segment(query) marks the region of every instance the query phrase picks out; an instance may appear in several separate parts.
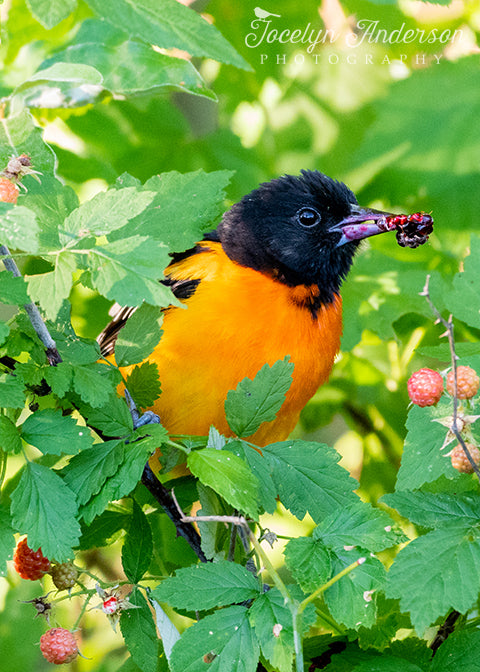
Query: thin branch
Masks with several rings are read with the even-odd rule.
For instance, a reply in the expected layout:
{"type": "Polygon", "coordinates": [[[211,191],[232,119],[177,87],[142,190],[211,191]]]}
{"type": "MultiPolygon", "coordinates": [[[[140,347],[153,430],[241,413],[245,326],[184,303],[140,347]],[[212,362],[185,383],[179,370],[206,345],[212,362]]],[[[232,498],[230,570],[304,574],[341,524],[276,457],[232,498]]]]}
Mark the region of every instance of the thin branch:
{"type": "MultiPolygon", "coordinates": [[[[49,332],[42,317],[38,308],[33,301],[24,305],[25,310],[37,335],[46,348],[46,354],[49,364],[55,366],[62,361],[61,357],[57,349],[56,344],[49,332]]],[[[17,265],[11,256],[9,249],[5,245],[0,245],[0,255],[6,255],[3,261],[5,268],[9,271],[16,277],[22,277],[17,265]]]]}
{"type": "Polygon", "coordinates": [[[453,411],[452,424],[450,429],[455,436],[461,446],[475,473],[480,481],[480,470],[469,451],[465,442],[458,428],[458,409],[457,376],[457,363],[458,357],[455,350],[454,332],[454,328],[452,315],[450,315],[448,321],[444,319],[434,304],[430,296],[429,287],[430,275],[427,275],[426,282],[423,291],[419,294],[425,298],[436,318],[437,322],[442,324],[446,329],[450,350],[453,375],[454,388],[453,403],[453,411]]]}

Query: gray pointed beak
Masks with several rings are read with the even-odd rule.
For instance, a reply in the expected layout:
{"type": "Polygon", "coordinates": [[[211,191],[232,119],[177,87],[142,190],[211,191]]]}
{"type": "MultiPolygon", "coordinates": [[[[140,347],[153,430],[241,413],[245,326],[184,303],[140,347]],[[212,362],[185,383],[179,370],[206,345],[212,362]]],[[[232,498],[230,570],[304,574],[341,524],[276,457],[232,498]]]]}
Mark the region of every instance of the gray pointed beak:
{"type": "Polygon", "coordinates": [[[396,216],[392,213],[362,207],[357,204],[352,204],[350,214],[340,222],[330,229],[331,233],[335,232],[341,234],[336,246],[338,247],[350,242],[363,239],[395,229],[395,224],[391,220],[396,216]]]}

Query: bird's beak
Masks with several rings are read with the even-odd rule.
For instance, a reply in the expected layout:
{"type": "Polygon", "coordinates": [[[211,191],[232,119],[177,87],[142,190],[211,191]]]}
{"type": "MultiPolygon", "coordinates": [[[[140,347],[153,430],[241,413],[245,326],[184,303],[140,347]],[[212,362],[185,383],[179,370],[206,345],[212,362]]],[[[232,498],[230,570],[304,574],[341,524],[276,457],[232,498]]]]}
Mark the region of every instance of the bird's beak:
{"type": "Polygon", "coordinates": [[[395,225],[389,219],[394,217],[393,213],[386,212],[368,208],[364,208],[356,204],[352,204],[350,214],[329,230],[333,233],[334,232],[341,234],[341,236],[337,243],[337,247],[353,241],[362,239],[395,229],[395,225]]]}

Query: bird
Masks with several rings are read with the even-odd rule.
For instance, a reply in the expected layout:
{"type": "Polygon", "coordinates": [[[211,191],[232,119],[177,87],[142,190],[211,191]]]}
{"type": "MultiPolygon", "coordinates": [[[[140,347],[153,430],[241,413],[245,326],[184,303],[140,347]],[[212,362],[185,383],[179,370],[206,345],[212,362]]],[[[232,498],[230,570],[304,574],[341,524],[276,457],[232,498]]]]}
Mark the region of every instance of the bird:
{"type": "Polygon", "coordinates": [[[282,16],[278,14],[271,13],[259,7],[254,8],[254,12],[257,18],[263,21],[265,21],[270,17],[276,17],[280,18],[282,16]]]}
{"type": "MultiPolygon", "coordinates": [[[[225,417],[224,405],[227,393],[246,377],[252,379],[266,363],[270,365],[288,356],[294,365],[291,386],[275,420],[263,423],[248,440],[260,447],[287,439],[297,423],[302,409],[329,376],[339,349],[342,330],[342,303],[340,288],[350,269],[361,240],[386,230],[385,219],[391,213],[360,207],[354,194],[346,185],[315,170],[304,170],[298,175],[284,175],[262,184],[233,205],[223,216],[216,229],[208,233],[191,249],[174,255],[162,281],[187,308],[171,306],[164,310],[163,335],[148,360],[158,366],[162,392],[151,409],[172,435],[207,435],[212,424],[226,437],[233,436],[225,417]]],[[[116,307],[112,320],[98,338],[102,355],[113,360],[117,336],[135,309],[127,307],[116,307]]],[[[134,366],[120,369],[127,376],[134,366]]]]}

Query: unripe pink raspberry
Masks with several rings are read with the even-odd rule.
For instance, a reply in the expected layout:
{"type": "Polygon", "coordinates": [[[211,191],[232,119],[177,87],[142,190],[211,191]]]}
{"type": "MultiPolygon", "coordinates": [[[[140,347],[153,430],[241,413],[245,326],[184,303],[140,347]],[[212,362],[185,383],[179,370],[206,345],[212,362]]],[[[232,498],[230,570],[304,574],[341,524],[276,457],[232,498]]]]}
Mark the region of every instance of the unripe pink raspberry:
{"type": "MultiPolygon", "coordinates": [[[[477,394],[480,384],[480,380],[475,370],[468,366],[457,366],[457,397],[461,399],[468,399],[473,397],[477,394]]],[[[453,396],[454,394],[454,373],[452,369],[447,375],[446,386],[448,393],[453,396]]]]}

